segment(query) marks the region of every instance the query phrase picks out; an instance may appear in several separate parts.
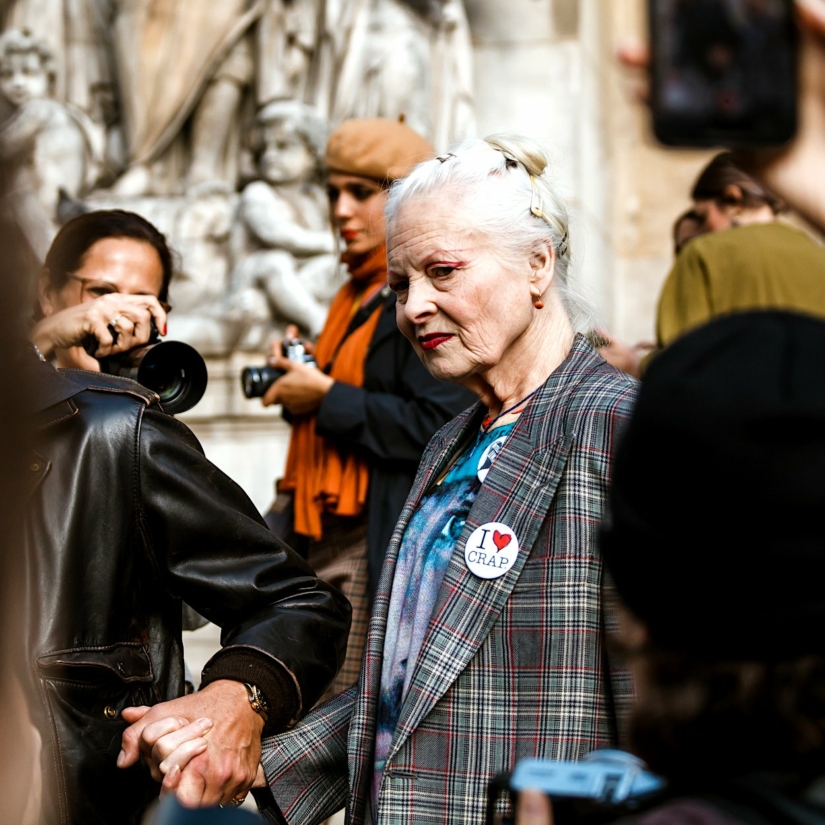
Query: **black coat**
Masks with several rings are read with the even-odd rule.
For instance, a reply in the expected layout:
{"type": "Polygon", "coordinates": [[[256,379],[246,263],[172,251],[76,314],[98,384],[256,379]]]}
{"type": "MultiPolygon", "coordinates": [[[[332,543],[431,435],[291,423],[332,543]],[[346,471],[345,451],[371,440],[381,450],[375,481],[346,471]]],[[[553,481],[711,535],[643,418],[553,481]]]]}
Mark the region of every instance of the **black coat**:
{"type": "Polygon", "coordinates": [[[325,397],[317,414],[316,432],[334,442],[341,452],[356,451],[366,458],[371,469],[367,508],[370,596],[374,595],[387,546],[413,481],[424,448],[438,429],[476,401],[476,396],[459,386],[439,381],[430,375],[409,343],[399,331],[396,322],[395,296],[391,295],[385,303],[366,356],[363,388],[336,382],[325,397]]]}
{"type": "Polygon", "coordinates": [[[141,763],[123,771],[115,767],[125,723],[120,713],[125,706],[158,703],[184,694],[180,599],[221,627],[223,647],[204,668],[204,683],[228,677],[257,684],[276,711],[267,724],[272,733],[311,708],[332,679],[343,659],[350,608],[339,592],[318,581],[304,561],[270,533],[244,492],[207,460],[189,429],[159,409],[157,396],[131,381],[85,371],[59,371],[39,362],[35,365],[37,450],[29,465],[31,493],[25,524],[25,588],[28,666],[24,675],[33,719],[43,738],[44,822],[89,825],[135,824],[159,788],[141,763]]]}

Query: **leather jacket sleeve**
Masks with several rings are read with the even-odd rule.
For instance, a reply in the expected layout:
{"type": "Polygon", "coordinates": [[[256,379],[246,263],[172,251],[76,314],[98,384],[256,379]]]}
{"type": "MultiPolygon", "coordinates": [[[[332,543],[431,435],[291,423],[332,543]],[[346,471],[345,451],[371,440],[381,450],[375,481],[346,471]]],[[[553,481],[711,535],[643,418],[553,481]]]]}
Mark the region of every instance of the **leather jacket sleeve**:
{"type": "MultiPolygon", "coordinates": [[[[221,628],[223,649],[204,668],[204,681],[210,681],[210,667],[220,672],[220,677],[254,682],[248,675],[251,666],[270,671],[270,685],[295,686],[285,722],[292,721],[313,706],[333,678],[343,660],[351,613],[349,603],[336,589],[318,580],[308,565],[285,544],[272,535],[242,489],[206,459],[194,435],[183,424],[150,406],[145,408],[138,436],[135,486],[140,516],[139,523],[160,579],[168,589],[221,628]]],[[[266,697],[270,704],[283,702],[287,697],[266,697]]]]}

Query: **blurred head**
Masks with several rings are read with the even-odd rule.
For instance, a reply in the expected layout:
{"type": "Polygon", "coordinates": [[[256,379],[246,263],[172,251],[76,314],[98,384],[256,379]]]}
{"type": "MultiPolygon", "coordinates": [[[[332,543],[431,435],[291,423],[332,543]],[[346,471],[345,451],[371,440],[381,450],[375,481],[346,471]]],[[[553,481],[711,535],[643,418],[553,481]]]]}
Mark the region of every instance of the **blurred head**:
{"type": "Polygon", "coordinates": [[[287,184],[307,179],[321,179],[323,166],[322,160],[327,131],[325,122],[314,108],[297,101],[287,100],[270,103],[262,108],[256,118],[256,126],[252,138],[252,146],[259,171],[264,180],[273,185],[287,184]]]}
{"type": "Polygon", "coordinates": [[[586,309],[570,287],[568,276],[571,255],[567,208],[546,176],[547,157],[537,143],[515,136],[499,136],[464,142],[448,154],[422,164],[392,187],[387,204],[389,283],[398,296],[398,323],[432,373],[441,379],[458,381],[501,364],[506,355],[517,354],[536,326],[560,321],[579,330],[589,325],[586,309]],[[542,301],[546,308],[536,309],[536,301],[542,301]]]}
{"type": "Polygon", "coordinates": [[[386,227],[384,215],[387,187],[395,180],[406,175],[415,164],[434,156],[434,149],[428,141],[402,122],[381,118],[344,120],[332,133],[326,147],[327,188],[333,222],[346,246],[347,254],[356,256],[363,255],[385,243],[386,227]]]}
{"type": "Polygon", "coordinates": [[[783,202],[735,164],[731,153],[725,152],[716,156],[699,175],[691,194],[694,204],[694,211],[702,222],[704,232],[714,232],[745,224],[771,222],[784,208],[783,202]]]}
{"type": "Polygon", "coordinates": [[[55,64],[51,50],[44,42],[32,36],[26,31],[11,29],[0,35],[0,92],[13,106],[17,107],[29,100],[49,96],[55,77],[55,64]]]}
{"type": "Polygon", "coordinates": [[[162,233],[152,224],[137,214],[120,210],[102,210],[85,213],[67,222],[56,235],[46,256],[40,280],[40,310],[46,315],[111,292],[154,295],[163,303],[167,302],[169,286],[173,270],[172,254],[162,233]]]}
{"type": "Polygon", "coordinates": [[[655,769],[669,775],[704,772],[720,775],[755,770],[786,770],[817,773],[825,769],[825,603],[825,545],[822,540],[825,462],[825,322],[785,312],[752,312],[725,317],[679,339],[652,362],[642,384],[636,408],[618,448],[601,547],[617,591],[629,611],[624,623],[624,640],[638,685],[638,705],[630,726],[631,746],[655,769]]]}

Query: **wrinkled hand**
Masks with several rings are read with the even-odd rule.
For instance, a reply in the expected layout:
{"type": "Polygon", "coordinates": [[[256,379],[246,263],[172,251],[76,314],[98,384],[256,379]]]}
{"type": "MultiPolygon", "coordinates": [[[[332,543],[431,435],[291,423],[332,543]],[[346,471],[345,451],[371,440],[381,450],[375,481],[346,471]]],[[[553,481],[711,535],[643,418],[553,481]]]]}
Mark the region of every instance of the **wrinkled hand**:
{"type": "Polygon", "coordinates": [[[98,362],[82,349],[82,343],[90,335],[97,339],[98,345],[95,355],[100,358],[122,352],[147,343],[150,336],[152,318],[160,332],[165,334],[167,315],[154,296],[113,293],[63,309],[39,321],[31,331],[32,341],[47,359],[58,350],[71,350],[68,359],[72,365],[92,370],[99,370],[98,362]],[[108,327],[112,320],[118,334],[116,343],[108,327]]]}
{"type": "Polygon", "coordinates": [[[255,780],[260,761],[263,720],[251,707],[243,683],[220,679],[195,693],[148,708],[126,708],[122,716],[132,724],[123,734],[122,749],[117,763],[122,769],[131,766],[142,756],[155,779],[162,782],[165,790],[174,791],[181,803],[189,807],[196,807],[230,803],[232,799],[245,796],[255,780]]]}

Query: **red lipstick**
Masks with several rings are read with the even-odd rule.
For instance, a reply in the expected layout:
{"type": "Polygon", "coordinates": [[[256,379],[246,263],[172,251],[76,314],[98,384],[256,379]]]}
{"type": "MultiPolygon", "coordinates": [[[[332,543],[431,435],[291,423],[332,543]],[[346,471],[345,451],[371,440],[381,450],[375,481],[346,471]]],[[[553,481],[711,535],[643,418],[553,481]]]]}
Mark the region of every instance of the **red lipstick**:
{"type": "Polygon", "coordinates": [[[418,337],[418,340],[423,350],[432,350],[453,337],[451,334],[438,332],[418,337]]]}

